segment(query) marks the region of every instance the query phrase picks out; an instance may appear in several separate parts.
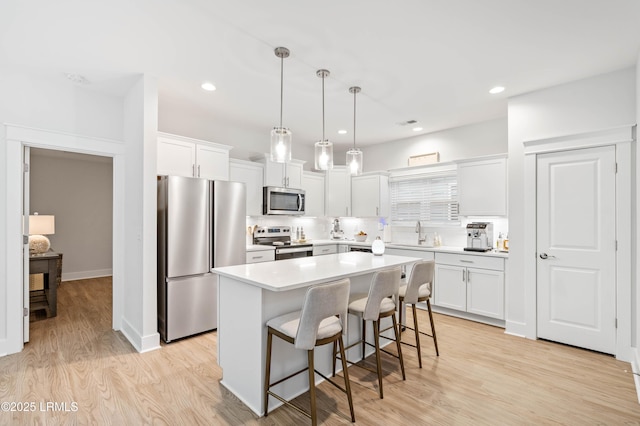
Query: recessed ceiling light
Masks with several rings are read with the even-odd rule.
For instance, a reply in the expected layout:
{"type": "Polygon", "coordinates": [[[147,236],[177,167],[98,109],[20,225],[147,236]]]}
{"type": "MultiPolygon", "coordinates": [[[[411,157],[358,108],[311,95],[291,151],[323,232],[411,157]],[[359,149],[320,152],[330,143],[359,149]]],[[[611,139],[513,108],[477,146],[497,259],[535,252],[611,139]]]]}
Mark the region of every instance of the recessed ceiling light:
{"type": "Polygon", "coordinates": [[[421,131],[424,129],[421,127],[415,127],[411,129],[416,132],[421,131]]]}
{"type": "Polygon", "coordinates": [[[205,82],[201,84],[202,89],[203,89],[207,91],[215,91],[216,89],[215,85],[214,85],[210,82],[205,82]]]}
{"type": "Polygon", "coordinates": [[[505,88],[501,86],[497,86],[490,89],[489,93],[492,94],[497,94],[502,92],[506,89],[505,88]]]}
{"type": "Polygon", "coordinates": [[[338,134],[347,134],[347,130],[338,130],[338,134]]]}

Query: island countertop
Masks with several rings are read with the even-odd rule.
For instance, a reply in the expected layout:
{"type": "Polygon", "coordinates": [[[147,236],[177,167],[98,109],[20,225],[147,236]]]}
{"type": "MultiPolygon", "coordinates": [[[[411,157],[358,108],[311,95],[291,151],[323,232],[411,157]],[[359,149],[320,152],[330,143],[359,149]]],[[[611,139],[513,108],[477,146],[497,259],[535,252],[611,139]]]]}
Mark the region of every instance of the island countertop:
{"type": "Polygon", "coordinates": [[[271,291],[286,291],[343,278],[366,274],[383,269],[410,264],[420,260],[419,258],[391,255],[376,256],[370,253],[353,252],[320,256],[297,258],[278,261],[221,267],[212,269],[212,272],[227,277],[271,291]]]}

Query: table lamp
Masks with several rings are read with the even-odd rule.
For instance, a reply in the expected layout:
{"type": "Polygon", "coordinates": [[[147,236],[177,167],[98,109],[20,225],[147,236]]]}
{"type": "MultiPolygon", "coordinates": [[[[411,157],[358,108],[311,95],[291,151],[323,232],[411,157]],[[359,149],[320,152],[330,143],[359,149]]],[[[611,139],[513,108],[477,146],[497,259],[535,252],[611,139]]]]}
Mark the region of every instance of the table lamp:
{"type": "Polygon", "coordinates": [[[50,248],[50,240],[44,235],[51,235],[55,233],[55,221],[53,215],[39,215],[37,212],[29,216],[29,249],[31,253],[46,253],[50,248]]]}

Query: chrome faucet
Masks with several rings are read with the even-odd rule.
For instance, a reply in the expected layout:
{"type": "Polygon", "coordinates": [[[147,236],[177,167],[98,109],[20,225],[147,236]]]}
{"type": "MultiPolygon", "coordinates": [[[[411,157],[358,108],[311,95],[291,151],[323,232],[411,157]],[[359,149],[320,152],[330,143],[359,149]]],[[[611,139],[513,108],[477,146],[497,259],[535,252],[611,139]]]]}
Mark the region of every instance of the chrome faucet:
{"type": "Polygon", "coordinates": [[[416,224],[415,232],[418,234],[418,245],[419,245],[423,244],[426,240],[426,236],[423,236],[422,233],[421,224],[419,220],[418,220],[416,224]]]}

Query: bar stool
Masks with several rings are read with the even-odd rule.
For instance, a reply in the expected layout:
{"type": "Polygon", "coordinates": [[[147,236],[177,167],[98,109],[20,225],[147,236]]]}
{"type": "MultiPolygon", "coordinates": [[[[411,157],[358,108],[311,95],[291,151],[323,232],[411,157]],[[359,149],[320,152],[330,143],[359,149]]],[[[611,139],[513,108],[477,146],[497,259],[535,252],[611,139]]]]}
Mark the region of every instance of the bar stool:
{"type": "MultiPolygon", "coordinates": [[[[396,303],[400,281],[401,271],[399,267],[377,272],[374,276],[367,296],[355,300],[349,303],[348,313],[360,317],[362,321],[362,339],[349,345],[346,349],[362,344],[362,359],[364,363],[366,345],[375,347],[376,365],[375,371],[364,366],[347,360],[349,364],[360,367],[377,374],[380,398],[383,399],[382,371],[380,353],[384,352],[398,358],[403,380],[406,380],[399,335],[395,314],[396,310],[396,303]],[[380,337],[395,340],[397,348],[397,355],[380,348],[380,337]],[[366,321],[372,321],[374,334],[374,345],[366,341],[366,321]],[[392,326],[380,330],[380,320],[386,317],[392,317],[392,326]],[[394,332],[394,339],[379,334],[392,328],[394,332]]],[[[337,355],[334,343],[334,374],[337,355]]],[[[340,356],[342,360],[344,356],[341,352],[340,356]]]]}
{"type": "Polygon", "coordinates": [[[417,349],[419,363],[419,367],[422,368],[421,349],[419,335],[422,334],[433,338],[437,357],[439,353],[435,328],[430,301],[431,292],[434,275],[434,261],[418,261],[414,265],[408,280],[408,284],[402,285],[399,289],[399,302],[400,306],[399,313],[400,328],[402,325],[403,304],[410,304],[412,308],[414,327],[405,326],[414,331],[416,344],[415,345],[405,342],[401,342],[417,349]],[[419,302],[426,302],[428,312],[430,321],[432,334],[429,334],[419,331],[418,326],[416,304],[419,302]]]}
{"type": "Polygon", "coordinates": [[[312,287],[307,290],[301,311],[294,312],[271,319],[266,323],[268,331],[264,395],[265,418],[268,414],[268,399],[270,395],[290,406],[311,419],[314,426],[317,424],[315,383],[315,372],[347,394],[351,417],[351,421],[355,423],[355,418],[350,384],[346,362],[343,362],[344,376],[344,388],[314,369],[314,347],[338,342],[342,356],[344,359],[343,324],[347,317],[347,310],[350,287],[350,279],[344,279],[326,284],[312,287]],[[287,342],[293,344],[296,349],[307,350],[308,366],[274,383],[270,383],[272,339],[274,335],[287,342]],[[309,374],[309,386],[311,411],[308,413],[271,391],[270,388],[308,370],[309,374]]]}

